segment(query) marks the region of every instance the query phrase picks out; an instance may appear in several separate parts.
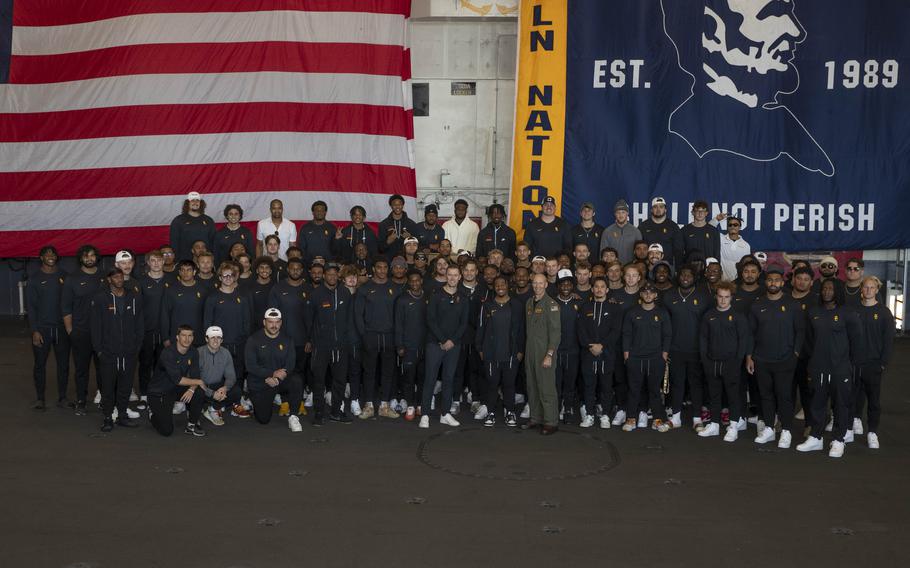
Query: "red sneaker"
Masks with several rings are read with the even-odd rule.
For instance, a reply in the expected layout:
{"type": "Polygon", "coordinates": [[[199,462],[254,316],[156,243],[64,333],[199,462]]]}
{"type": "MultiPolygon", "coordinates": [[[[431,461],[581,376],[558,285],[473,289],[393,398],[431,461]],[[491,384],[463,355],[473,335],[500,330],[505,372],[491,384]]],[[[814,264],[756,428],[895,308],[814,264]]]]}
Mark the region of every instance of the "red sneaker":
{"type": "Polygon", "coordinates": [[[722,409],[721,414],[721,421],[724,426],[728,426],[730,423],[730,413],[728,409],[722,409]]]}
{"type": "Polygon", "coordinates": [[[711,421],[711,415],[710,411],[705,408],[703,408],[702,407],[700,416],[703,423],[707,423],[711,421]]]}
{"type": "Polygon", "coordinates": [[[249,418],[251,415],[249,411],[245,409],[242,405],[236,404],[232,407],[231,416],[239,418],[249,418]]]}

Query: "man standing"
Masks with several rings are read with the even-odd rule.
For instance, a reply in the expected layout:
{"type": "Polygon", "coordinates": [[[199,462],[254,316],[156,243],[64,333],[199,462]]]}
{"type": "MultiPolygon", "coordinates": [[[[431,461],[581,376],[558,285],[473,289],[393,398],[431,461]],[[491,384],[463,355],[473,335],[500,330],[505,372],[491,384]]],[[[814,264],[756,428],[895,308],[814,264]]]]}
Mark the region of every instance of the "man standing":
{"type": "Polygon", "coordinates": [[[358,245],[362,245],[366,253],[362,263],[357,263],[361,266],[367,267],[369,263],[378,254],[378,243],[377,236],[370,227],[365,224],[366,209],[359,205],[355,205],[350,210],[351,223],[343,229],[337,228],[333,245],[334,256],[341,261],[348,263],[356,263],[355,249],[358,245]]]}
{"type": "Polygon", "coordinates": [[[97,381],[99,370],[99,360],[93,349],[89,316],[91,302],[94,296],[101,288],[105,278],[97,271],[98,251],[93,245],[84,245],[78,251],[76,255],[81,269],[65,279],[62,293],[61,304],[64,328],[69,336],[75,372],[76,394],[75,414],[80,416],[85,415],[90,369],[90,364],[94,361],[97,381]]]}
{"type": "Polygon", "coordinates": [[[428,294],[423,291],[423,277],[419,272],[412,270],[408,275],[408,283],[407,290],[398,296],[395,303],[395,344],[402,372],[402,394],[407,404],[405,408],[405,420],[412,421],[415,416],[415,386],[417,378],[422,376],[426,341],[426,314],[428,302],[428,294]]]}
{"type": "Polygon", "coordinates": [[[570,421],[570,416],[574,416],[574,410],[576,398],[576,386],[578,381],[580,350],[577,327],[578,313],[582,302],[575,293],[575,281],[571,270],[561,268],[558,272],[556,285],[557,291],[556,300],[560,310],[560,341],[556,356],[556,384],[558,401],[566,424],[570,421]]]}
{"type": "Polygon", "coordinates": [[[173,219],[170,226],[170,245],[174,248],[177,260],[192,259],[191,246],[197,241],[204,241],[208,250],[213,250],[216,228],[213,219],[205,214],[206,203],[198,192],[193,191],[188,194],[183,204],[182,213],[173,219]]]}
{"type": "Polygon", "coordinates": [[[613,404],[615,360],[617,356],[616,347],[622,323],[620,310],[607,301],[608,286],[604,277],[598,277],[593,280],[591,300],[581,305],[578,323],[578,339],[581,349],[581,365],[584,389],[583,396],[583,404],[586,410],[581,427],[590,427],[594,425],[596,393],[600,390],[603,413],[600,419],[600,428],[605,429],[611,428],[610,415],[613,404]]]}
{"type": "Polygon", "coordinates": [[[671,253],[674,249],[674,244],[680,229],[676,222],[668,218],[666,202],[664,198],[658,196],[653,198],[651,202],[651,213],[650,218],[641,222],[638,227],[643,239],[650,245],[656,244],[660,244],[665,254],[671,256],[668,260],[673,261],[673,260],[671,253]]]}
{"type": "Polygon", "coordinates": [[[673,249],[675,253],[677,265],[681,265],[693,250],[700,250],[705,258],[720,258],[720,238],[718,230],[707,222],[708,210],[708,203],[700,199],[694,203],[692,209],[693,221],[682,228],[677,235],[673,249]]]}
{"type": "MultiPolygon", "coordinates": [[[[862,297],[862,283],[865,277],[864,270],[864,261],[860,258],[850,258],[847,262],[845,268],[845,279],[844,284],[845,304],[843,305],[857,309],[863,304],[862,297]]],[[[879,288],[878,302],[884,304],[886,300],[883,291],[879,288]]]]}
{"type": "Polygon", "coordinates": [[[293,221],[283,218],[283,202],[277,198],[270,202],[270,217],[259,221],[257,226],[256,239],[256,257],[262,256],[265,252],[265,238],[270,235],[274,235],[279,238],[278,259],[285,261],[287,260],[286,252],[290,246],[296,246],[298,237],[296,226],[293,221]]]}
{"type": "Polygon", "coordinates": [[[161,332],[161,312],[162,300],[166,289],[165,276],[163,270],[164,258],[160,251],[154,250],[146,254],[147,273],[138,278],[138,285],[141,293],[145,326],[145,331],[139,358],[139,372],[140,408],[147,406],[147,390],[157,361],[162,351],[164,337],[161,332]]]}
{"type": "Polygon", "coordinates": [[[443,224],[443,228],[445,232],[445,238],[452,242],[452,250],[456,253],[463,251],[467,251],[473,254],[477,247],[478,236],[480,229],[478,225],[471,219],[467,217],[468,207],[467,201],[463,199],[458,199],[454,205],[454,211],[455,215],[443,224]]]}
{"type": "Polygon", "coordinates": [[[732,282],[738,277],[737,264],[744,256],[751,253],[751,248],[747,241],[741,236],[742,218],[722,214],[717,217],[726,218],[727,233],[720,236],[720,261],[724,280],[732,282]]]}
{"type": "Polygon", "coordinates": [[[476,256],[487,258],[493,250],[499,250],[506,259],[513,256],[516,246],[516,232],[503,222],[505,218],[505,209],[501,204],[495,203],[488,208],[490,221],[478,234],[476,256]]]}
{"type": "Polygon", "coordinates": [[[378,415],[385,418],[398,418],[399,414],[390,406],[390,401],[395,393],[396,381],[396,347],[394,341],[394,311],[395,301],[400,291],[400,287],[388,279],[389,263],[384,259],[377,259],[373,267],[373,278],[359,288],[354,298],[354,319],[357,331],[362,340],[363,350],[363,394],[361,420],[374,417],[375,388],[377,381],[377,364],[379,365],[380,405],[378,415]]]}
{"type": "Polygon", "coordinates": [[[205,431],[200,427],[199,422],[205,399],[204,392],[205,384],[200,377],[200,368],[196,350],[192,349],[194,342],[194,331],[187,325],[180,324],[177,329],[177,333],[168,340],[168,344],[158,361],[153,378],[149,386],[149,418],[156,431],[163,436],[170,436],[174,429],[172,410],[178,400],[188,408],[188,420],[184,433],[198,437],[205,437],[205,431]]]}
{"type": "Polygon", "coordinates": [[[881,286],[881,281],[873,276],[863,278],[862,285],[862,305],[859,311],[859,317],[863,330],[862,341],[855,358],[854,375],[854,391],[863,393],[865,397],[854,396],[855,403],[852,408],[853,421],[848,423],[848,428],[852,426],[854,433],[858,435],[862,434],[863,397],[868,401],[868,426],[867,443],[870,449],[880,449],[878,435],[881,412],[881,403],[880,399],[882,376],[891,359],[895,334],[894,317],[888,307],[879,301],[881,286]]]}
{"type": "MultiPolygon", "coordinates": [[[[203,321],[205,301],[212,288],[195,280],[196,270],[195,264],[190,260],[182,260],[178,265],[178,279],[176,283],[166,283],[166,288],[162,300],[160,329],[164,337],[164,347],[169,346],[177,333],[177,328],[181,325],[187,325],[193,330],[203,330],[203,321]]],[[[204,339],[194,336],[194,340],[201,345],[204,339]]]]}
{"type": "MultiPolygon", "coordinates": [[[[299,258],[291,258],[287,264],[287,277],[274,285],[270,290],[267,305],[278,309],[284,315],[283,322],[283,333],[287,334],[294,343],[296,351],[296,368],[291,370],[303,378],[307,377],[311,349],[307,347],[310,343],[310,335],[305,313],[309,299],[310,289],[305,285],[303,261],[299,258]]],[[[317,415],[314,422],[320,422],[323,418],[317,415]]]]}
{"type": "Polygon", "coordinates": [[[324,201],[320,200],[313,203],[311,207],[313,219],[302,226],[299,232],[299,246],[303,249],[305,263],[310,265],[315,257],[321,257],[325,259],[332,259],[332,244],[338,230],[333,223],[326,221],[327,205],[324,201]]]}
{"type": "Polygon", "coordinates": [[[242,225],[243,211],[242,206],[235,204],[228,204],[223,211],[227,224],[216,231],[214,239],[214,248],[215,262],[220,263],[226,260],[230,260],[230,251],[233,246],[238,243],[242,244],[248,253],[255,253],[255,243],[251,231],[242,225]]]}
{"type": "Polygon", "coordinates": [[[251,322],[252,314],[250,307],[250,298],[239,290],[237,283],[239,272],[237,265],[230,262],[224,262],[219,266],[218,275],[220,282],[220,287],[206,298],[205,303],[202,329],[206,329],[212,326],[219,326],[223,332],[223,346],[233,357],[234,367],[241,382],[245,374],[244,359],[244,346],[252,328],[251,322]]]}
{"type": "Polygon", "coordinates": [[[556,200],[551,196],[547,196],[542,203],[540,216],[529,222],[525,228],[524,241],[535,256],[554,257],[560,253],[570,251],[572,247],[572,233],[571,228],[565,220],[555,215],[556,207],[556,200]]]}
{"type": "Polygon", "coordinates": [[[634,257],[633,252],[635,242],[642,240],[641,232],[629,222],[629,207],[625,199],[620,199],[614,206],[615,223],[604,229],[600,243],[601,250],[608,247],[616,249],[619,261],[624,264],[632,261],[634,257]]]}
{"type": "Polygon", "coordinates": [[[580,214],[580,223],[572,228],[572,241],[573,247],[582,244],[587,245],[589,254],[594,254],[599,257],[600,245],[604,227],[594,222],[595,210],[593,203],[589,202],[582,203],[580,214]]]}
{"type": "Polygon", "coordinates": [[[28,282],[26,293],[28,320],[31,333],[34,361],[33,375],[36,392],[36,401],[32,408],[41,411],[45,410],[46,364],[52,347],[55,354],[58,392],[57,407],[67,407],[67,399],[70,341],[64,325],[61,309],[61,298],[66,275],[57,265],[58,257],[56,249],[52,246],[44,246],[40,251],[41,266],[38,272],[32,275],[28,282]]]}
{"type": "Polygon", "coordinates": [[[263,328],[250,336],[245,345],[245,359],[247,363],[248,377],[247,382],[253,407],[254,416],[259,424],[268,424],[271,420],[275,395],[280,394],[288,399],[290,415],[288,419],[288,427],[293,432],[302,432],[299,415],[303,392],[303,380],[296,371],[296,352],[293,340],[281,331],[282,323],[282,313],[274,308],[269,308],[264,315],[263,328]]]}
{"type": "Polygon", "coordinates": [[[414,232],[413,236],[417,238],[420,250],[427,249],[433,252],[437,252],[439,248],[439,244],[445,237],[445,230],[437,223],[438,217],[438,206],[434,203],[430,203],[425,206],[424,213],[425,217],[424,222],[417,225],[414,232]]]}
{"type": "Polygon", "coordinates": [[[525,308],[526,318],[526,339],[525,360],[528,402],[530,410],[530,421],[523,425],[522,429],[540,428],[540,433],[545,436],[555,433],[558,428],[558,403],[554,360],[561,338],[560,308],[556,301],[546,295],[548,281],[543,274],[534,274],[532,281],[533,297],[527,301],[525,308]]]}
{"type": "Polygon", "coordinates": [[[640,289],[641,304],[633,307],[625,313],[622,330],[623,357],[627,367],[629,391],[626,406],[627,418],[622,430],[628,432],[647,424],[647,413],[641,409],[651,408],[654,418],[651,429],[661,432],[667,432],[670,428],[666,418],[666,413],[661,394],[672,336],[670,317],[666,309],[656,304],[657,290],[651,282],[645,282],[640,289]],[[647,392],[648,404],[640,405],[642,392],[647,392]],[[636,411],[639,415],[638,421],[634,418],[636,411]]]}
{"type": "Polygon", "coordinates": [[[92,300],[90,320],[92,346],[98,357],[102,398],[101,408],[104,415],[103,432],[111,432],[114,424],[113,415],[115,404],[118,415],[116,425],[126,427],[136,426],[127,418],[127,411],[137,357],[143,343],[144,329],[141,298],[131,290],[124,287],[124,273],[118,268],[114,268],[107,275],[110,290],[99,291],[92,300]]]}
{"type": "Polygon", "coordinates": [[[388,216],[380,222],[378,226],[379,252],[384,254],[389,261],[395,256],[401,254],[404,239],[410,237],[416,230],[416,225],[408,216],[404,209],[404,199],[401,195],[395,194],[390,197],[388,202],[391,210],[388,216]]]}

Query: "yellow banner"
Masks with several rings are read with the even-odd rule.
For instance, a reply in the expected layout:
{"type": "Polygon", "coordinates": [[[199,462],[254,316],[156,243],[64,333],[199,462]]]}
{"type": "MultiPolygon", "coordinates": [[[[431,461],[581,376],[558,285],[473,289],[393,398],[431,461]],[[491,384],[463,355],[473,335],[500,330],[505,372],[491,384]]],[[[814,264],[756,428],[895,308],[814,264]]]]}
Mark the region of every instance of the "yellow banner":
{"type": "Polygon", "coordinates": [[[516,84],[516,105],[513,162],[509,208],[509,223],[522,238],[526,224],[540,213],[540,205],[545,197],[552,196],[556,201],[558,215],[561,210],[565,133],[567,6],[568,0],[521,0],[520,7],[518,72],[516,84]]]}

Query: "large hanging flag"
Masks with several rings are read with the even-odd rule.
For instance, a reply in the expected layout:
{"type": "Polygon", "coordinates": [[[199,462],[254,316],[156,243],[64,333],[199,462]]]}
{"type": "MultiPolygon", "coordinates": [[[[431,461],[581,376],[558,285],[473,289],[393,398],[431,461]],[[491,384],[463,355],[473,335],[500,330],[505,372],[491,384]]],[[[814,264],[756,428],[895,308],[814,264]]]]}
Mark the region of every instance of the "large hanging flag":
{"type": "Polygon", "coordinates": [[[610,225],[615,201],[626,198],[636,224],[648,216],[652,198],[659,196],[668,201],[670,217],[681,224],[689,222],[692,203],[700,198],[710,203],[712,215],[728,212],[744,219],[744,235],[754,247],[767,250],[860,249],[910,247],[910,39],[910,2],[899,0],[860,2],[851,0],[521,0],[516,119],[510,221],[517,229],[538,213],[543,198],[553,195],[566,218],[576,219],[582,202],[594,202],[600,223],[610,225]]]}
{"type": "Polygon", "coordinates": [[[240,203],[249,222],[268,216],[268,202],[275,197],[284,200],[286,218],[308,220],[313,200],[327,201],[330,220],[346,221],[352,205],[364,205],[372,222],[386,214],[389,194],[401,193],[413,210],[416,192],[411,147],[413,135],[410,95],[410,56],[406,41],[409,0],[0,0],[0,257],[35,255],[42,244],[56,244],[63,254],[89,242],[108,252],[127,247],[142,251],[166,243],[168,226],[189,190],[203,193],[209,212],[217,221],[225,204],[240,203]]]}

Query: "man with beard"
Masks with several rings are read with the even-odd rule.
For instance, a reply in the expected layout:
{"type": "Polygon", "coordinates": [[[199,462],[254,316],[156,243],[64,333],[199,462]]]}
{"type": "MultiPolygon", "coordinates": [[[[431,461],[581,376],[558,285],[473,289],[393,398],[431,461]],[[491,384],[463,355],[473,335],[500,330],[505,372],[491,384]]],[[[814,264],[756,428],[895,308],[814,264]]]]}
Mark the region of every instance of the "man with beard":
{"type": "MultiPolygon", "coordinates": [[[[336,264],[327,265],[323,282],[310,296],[306,318],[309,323],[313,345],[312,366],[314,381],[313,397],[317,416],[323,415],[325,402],[325,393],[328,386],[326,376],[330,370],[332,375],[329,419],[334,422],[349,423],[350,419],[342,411],[348,366],[357,338],[353,315],[354,299],[347,286],[339,283],[339,271],[336,264]]],[[[352,397],[356,395],[352,387],[352,397]]]]}
{"type": "MultiPolygon", "coordinates": [[[[285,334],[293,341],[296,350],[294,371],[306,382],[306,378],[310,375],[309,371],[310,353],[310,332],[305,317],[305,313],[309,299],[310,289],[305,285],[303,261],[299,258],[291,258],[287,264],[287,277],[273,286],[270,291],[267,302],[267,306],[276,308],[283,314],[282,325],[285,334]]],[[[290,406],[285,409],[284,400],[278,415],[290,414],[290,406]]],[[[323,418],[317,414],[314,418],[314,424],[318,425],[323,418]]]]}
{"type": "Polygon", "coordinates": [[[97,292],[91,303],[90,314],[91,340],[93,349],[97,355],[102,397],[101,404],[104,421],[101,430],[110,433],[114,424],[113,414],[116,406],[117,415],[116,424],[123,427],[135,427],[126,414],[128,406],[137,357],[143,343],[144,329],[141,297],[124,286],[124,275],[121,269],[115,267],[106,275],[110,289],[97,292]]]}
{"type": "Polygon", "coordinates": [[[411,421],[416,417],[414,401],[420,399],[420,393],[415,394],[416,377],[421,377],[424,366],[426,327],[426,313],[428,302],[428,296],[423,289],[423,277],[419,272],[411,271],[408,275],[408,286],[405,292],[399,295],[395,302],[394,326],[395,330],[395,344],[401,368],[402,380],[401,384],[402,394],[405,401],[405,420],[411,421]]]}
{"type": "Polygon", "coordinates": [[[183,204],[182,213],[174,218],[170,225],[170,244],[174,249],[177,260],[192,259],[191,247],[197,241],[203,241],[206,245],[206,250],[213,250],[216,230],[215,224],[212,218],[205,214],[206,203],[198,192],[193,191],[188,194],[183,204]]]}
{"type": "Polygon", "coordinates": [[[734,295],[733,304],[734,309],[744,314],[748,314],[754,301],[762,295],[763,291],[759,280],[762,273],[761,268],[758,262],[753,260],[746,260],[740,264],[739,273],[739,281],[734,295]]]}
{"type": "Polygon", "coordinates": [[[327,210],[327,204],[321,200],[312,203],[311,210],[313,219],[302,226],[299,231],[298,236],[299,245],[304,252],[304,261],[310,264],[315,257],[320,256],[326,259],[332,259],[331,246],[338,230],[334,224],[326,220],[327,210]]]}
{"type": "Polygon", "coordinates": [[[580,244],[586,245],[589,255],[592,253],[599,254],[601,238],[603,233],[604,227],[594,222],[595,210],[593,203],[589,202],[582,203],[580,211],[580,223],[572,228],[572,235],[573,247],[577,247],[580,244]]]}
{"type": "Polygon", "coordinates": [[[390,208],[390,214],[379,223],[377,231],[379,240],[378,246],[379,252],[384,254],[388,260],[401,253],[402,245],[404,240],[414,234],[416,230],[416,225],[408,216],[404,209],[404,199],[401,195],[395,194],[390,197],[388,201],[390,208]]]}
{"type": "Polygon", "coordinates": [[[558,272],[556,300],[560,310],[560,341],[555,360],[557,399],[561,406],[560,412],[565,422],[574,421],[574,410],[576,402],[576,389],[579,373],[579,348],[577,326],[578,314],[581,303],[574,291],[575,283],[571,270],[563,269],[558,272]]]}
{"type": "Polygon", "coordinates": [[[524,241],[533,255],[547,257],[554,256],[563,251],[569,251],[572,247],[572,235],[571,228],[565,220],[555,215],[556,207],[556,200],[551,196],[546,196],[543,201],[540,215],[528,223],[525,229],[524,241]]]}
{"type": "MultiPolygon", "coordinates": [[[[618,309],[620,317],[624,320],[625,314],[634,307],[639,305],[640,293],[640,288],[643,278],[643,274],[639,266],[632,264],[622,267],[616,262],[608,267],[608,283],[617,271],[621,274],[620,287],[616,288],[611,287],[608,293],[608,301],[618,309]]],[[[617,357],[614,370],[614,386],[618,410],[614,416],[612,426],[621,426],[627,419],[626,411],[629,392],[629,387],[626,362],[624,358],[617,357]]],[[[647,413],[638,413],[640,427],[647,427],[647,413]]],[[[617,340],[616,353],[623,352],[622,336],[618,336],[617,340]]],[[[610,409],[603,408],[604,413],[608,413],[610,409]]],[[[635,418],[634,414],[627,418],[635,418]]]]}
{"type": "Polygon", "coordinates": [[[31,331],[32,348],[34,361],[33,377],[36,394],[36,401],[33,405],[34,410],[45,411],[46,364],[52,348],[55,353],[58,395],[57,406],[61,408],[68,407],[67,396],[70,344],[70,339],[65,327],[61,310],[61,301],[66,275],[57,265],[58,257],[56,248],[52,246],[43,246],[39,253],[41,264],[40,270],[30,277],[26,291],[26,301],[29,327],[31,331]]]}
{"type": "Polygon", "coordinates": [[[524,305],[516,299],[510,297],[507,278],[497,276],[493,282],[494,295],[482,306],[476,336],[476,348],[482,363],[486,382],[484,408],[488,410],[483,424],[486,428],[495,426],[498,395],[501,386],[503,403],[503,418],[506,425],[512,427],[517,425],[515,410],[515,392],[517,373],[522,361],[525,344],[524,305]]]}
{"type": "Polygon", "coordinates": [[[264,315],[263,328],[251,335],[245,342],[244,358],[248,363],[247,369],[249,373],[247,380],[255,418],[261,424],[268,424],[272,418],[274,397],[279,394],[288,399],[290,411],[287,424],[292,433],[302,432],[299,416],[303,390],[303,380],[296,371],[296,350],[293,340],[281,331],[282,323],[282,315],[280,311],[271,307],[264,315]]]}
{"type": "Polygon", "coordinates": [[[614,212],[615,222],[603,231],[599,249],[613,248],[617,253],[618,259],[623,265],[632,261],[634,257],[633,253],[635,242],[642,240],[642,233],[629,222],[629,207],[625,199],[621,199],[614,205],[614,212]]]}
{"type": "Polygon", "coordinates": [[[664,198],[659,196],[652,199],[651,204],[650,217],[640,223],[638,228],[643,239],[650,245],[659,244],[663,252],[669,255],[673,249],[677,233],[679,232],[679,227],[673,220],[668,218],[666,202],[664,198]]]}
{"type": "Polygon", "coordinates": [[[266,254],[266,237],[273,235],[278,238],[278,249],[274,260],[287,261],[286,253],[289,247],[297,245],[298,234],[294,222],[283,217],[283,201],[274,198],[270,203],[270,217],[263,219],[258,222],[256,234],[256,257],[266,254]]]}
{"type": "Polygon", "coordinates": [[[505,215],[504,207],[500,204],[493,204],[488,208],[490,221],[478,234],[476,257],[489,257],[492,250],[499,250],[505,258],[513,257],[516,247],[516,232],[504,223],[505,215]]]}
{"type": "Polygon", "coordinates": [[[641,408],[650,408],[654,418],[651,428],[659,432],[666,432],[670,429],[661,395],[662,385],[672,337],[672,329],[669,315],[666,309],[656,304],[657,291],[652,283],[646,282],[642,285],[640,292],[641,303],[632,308],[625,313],[622,330],[622,351],[628,374],[628,396],[625,413],[628,417],[623,426],[623,431],[629,432],[639,427],[647,427],[647,413],[644,414],[644,426],[642,426],[641,408]],[[640,398],[643,392],[647,392],[648,405],[640,405],[640,398]],[[634,419],[635,412],[639,412],[639,420],[634,419]]]}
{"type": "Polygon", "coordinates": [[[252,232],[241,224],[243,217],[243,208],[237,204],[228,204],[223,211],[227,223],[215,232],[213,250],[215,257],[215,262],[220,263],[226,260],[231,260],[230,251],[235,244],[242,244],[247,253],[255,253],[256,246],[252,232]]]}
{"type": "Polygon", "coordinates": [[[477,248],[477,244],[480,227],[471,219],[467,217],[468,205],[467,201],[463,199],[458,199],[454,205],[454,216],[443,224],[443,228],[445,232],[445,238],[451,242],[452,248],[457,254],[464,250],[473,254],[477,248]]]}
{"type": "Polygon", "coordinates": [[[68,276],[65,280],[61,296],[61,308],[64,328],[69,336],[75,372],[76,394],[75,414],[80,416],[85,415],[90,366],[94,360],[97,381],[99,370],[99,362],[92,345],[90,322],[89,318],[91,301],[104,284],[104,278],[98,271],[98,251],[93,245],[83,245],[77,252],[77,257],[80,267],[79,271],[68,276]]]}
{"type": "Polygon", "coordinates": [[[384,259],[377,259],[373,267],[373,278],[361,286],[354,297],[354,321],[364,349],[363,366],[363,394],[361,419],[373,418],[377,382],[379,386],[379,417],[397,419],[399,415],[390,405],[396,386],[396,347],[394,341],[394,305],[399,293],[399,286],[388,280],[389,263],[384,259]],[[380,368],[377,381],[377,364],[380,368]]]}
{"type": "Polygon", "coordinates": [[[445,238],[445,232],[441,225],[438,224],[438,206],[434,203],[428,203],[424,209],[424,222],[417,224],[414,230],[413,236],[418,240],[418,245],[421,250],[428,249],[432,252],[438,251],[440,241],[445,238]]]}
{"type": "Polygon", "coordinates": [[[717,229],[707,222],[709,206],[704,200],[698,200],[693,205],[692,209],[693,221],[681,228],[677,235],[673,250],[678,264],[693,262],[688,257],[692,251],[699,251],[703,254],[703,258],[720,258],[720,235],[717,229]]]}
{"type": "Polygon", "coordinates": [[[714,296],[714,288],[721,280],[723,276],[722,272],[722,268],[719,261],[715,258],[712,257],[707,259],[704,272],[704,281],[709,297],[714,296]]]}
{"type": "Polygon", "coordinates": [[[692,421],[693,428],[699,431],[704,422],[721,419],[719,415],[709,416],[706,410],[703,367],[700,360],[699,337],[699,328],[702,317],[711,307],[711,299],[708,293],[696,285],[694,271],[690,266],[682,266],[677,274],[677,287],[664,295],[662,305],[669,311],[672,328],[672,339],[669,352],[671,403],[672,415],[670,419],[674,428],[681,427],[681,413],[683,403],[687,390],[691,399],[693,412],[692,421]]]}
{"type": "MultiPolygon", "coordinates": [[[[810,352],[805,342],[800,351],[794,373],[794,382],[792,392],[794,400],[798,391],[801,405],[802,416],[805,422],[807,433],[813,421],[811,401],[812,397],[812,385],[809,379],[808,366],[810,352]]],[[[791,273],[791,287],[790,296],[800,307],[806,318],[810,310],[817,304],[818,295],[811,292],[814,273],[808,266],[801,266],[791,273]]],[[[798,413],[795,418],[801,418],[798,413]]]]}
{"type": "Polygon", "coordinates": [[[580,427],[589,427],[594,425],[596,393],[600,392],[602,406],[604,410],[599,422],[602,429],[609,429],[611,424],[609,414],[613,406],[614,388],[613,379],[616,359],[618,355],[616,349],[621,327],[621,321],[618,309],[607,301],[608,289],[606,279],[597,276],[592,283],[592,298],[581,305],[578,322],[578,339],[581,349],[580,363],[583,380],[583,404],[586,411],[580,427]]]}
{"type": "Polygon", "coordinates": [[[783,271],[779,266],[768,267],[765,286],[766,294],[753,303],[750,313],[750,323],[753,341],[746,355],[747,372],[756,375],[761,398],[761,408],[763,420],[759,422],[755,443],[764,444],[775,440],[775,416],[779,419],[782,427],[778,447],[782,449],[789,449],[792,439],[791,433],[794,416],[792,389],[795,368],[805,337],[805,317],[797,302],[783,294],[783,271]]]}
{"type": "Polygon", "coordinates": [[[824,256],[819,262],[819,271],[820,277],[813,283],[812,292],[816,294],[820,292],[821,283],[826,279],[833,279],[837,294],[842,294],[846,295],[845,285],[843,281],[838,278],[839,265],[837,259],[832,256],[824,256]]]}

